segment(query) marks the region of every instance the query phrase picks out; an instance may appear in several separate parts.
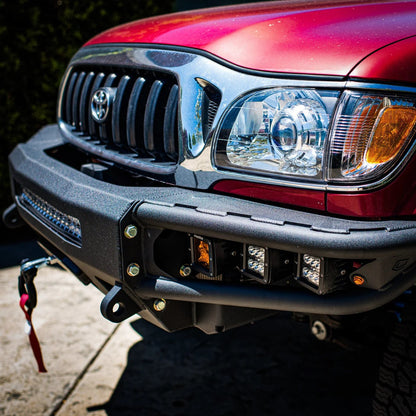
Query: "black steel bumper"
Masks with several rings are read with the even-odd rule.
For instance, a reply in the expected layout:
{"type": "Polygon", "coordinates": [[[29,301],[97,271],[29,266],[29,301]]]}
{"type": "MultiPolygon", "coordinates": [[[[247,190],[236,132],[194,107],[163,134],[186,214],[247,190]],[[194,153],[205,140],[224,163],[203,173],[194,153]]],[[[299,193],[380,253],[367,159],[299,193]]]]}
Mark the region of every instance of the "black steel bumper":
{"type": "Polygon", "coordinates": [[[329,217],[230,197],[174,187],[120,186],[95,179],[51,157],[51,150],[63,145],[57,126],[47,126],[28,142],[17,147],[10,156],[10,168],[15,200],[20,215],[60,257],[67,257],[105,294],[116,284],[126,288],[132,299],[140,303],[142,299],[157,298],[255,308],[331,314],[353,314],[373,309],[391,301],[416,282],[416,220],[361,221],[329,217]],[[360,260],[371,260],[373,265],[366,288],[357,288],[347,293],[319,296],[302,288],[294,289],[219,283],[215,282],[181,280],[163,273],[154,263],[153,243],[163,230],[201,235],[210,238],[269,247],[273,249],[328,258],[360,260]],[[22,202],[21,195],[25,188],[61,212],[79,220],[82,232],[82,244],[72,241],[49,225],[43,217],[32,212],[22,202]],[[138,224],[139,236],[132,241],[123,236],[124,226],[130,223],[138,224]],[[126,274],[126,268],[132,261],[141,265],[141,272],[138,278],[133,279],[126,274]]]}

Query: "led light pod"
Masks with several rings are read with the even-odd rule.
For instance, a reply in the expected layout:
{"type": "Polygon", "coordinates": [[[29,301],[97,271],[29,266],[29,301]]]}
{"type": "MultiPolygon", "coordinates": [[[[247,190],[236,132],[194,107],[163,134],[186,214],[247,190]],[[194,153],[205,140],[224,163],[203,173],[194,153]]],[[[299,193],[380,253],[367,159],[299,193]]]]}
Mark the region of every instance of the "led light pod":
{"type": "Polygon", "coordinates": [[[308,254],[303,254],[302,277],[314,286],[318,288],[320,283],[321,269],[321,258],[313,256],[308,254]]]}
{"type": "Polygon", "coordinates": [[[266,259],[266,249],[262,247],[255,246],[249,245],[247,248],[247,270],[255,273],[259,275],[263,278],[265,277],[266,259]]]}

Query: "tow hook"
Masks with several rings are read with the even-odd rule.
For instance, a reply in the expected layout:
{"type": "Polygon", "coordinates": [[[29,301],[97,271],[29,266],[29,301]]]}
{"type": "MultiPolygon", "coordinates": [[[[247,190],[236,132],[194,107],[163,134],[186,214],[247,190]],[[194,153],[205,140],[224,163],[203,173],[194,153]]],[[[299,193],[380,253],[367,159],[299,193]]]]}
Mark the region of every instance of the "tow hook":
{"type": "Polygon", "coordinates": [[[46,368],[44,364],[40,345],[33,326],[32,319],[32,313],[37,304],[37,294],[34,282],[38,269],[43,267],[51,265],[59,261],[56,257],[50,256],[31,261],[23,260],[21,264],[19,277],[18,278],[18,287],[20,296],[20,300],[19,304],[25,315],[26,321],[26,330],[34,356],[37,362],[39,372],[47,372],[46,368]]]}
{"type": "Polygon", "coordinates": [[[137,301],[133,300],[127,293],[125,289],[121,285],[117,284],[106,294],[101,303],[100,309],[103,316],[110,321],[115,323],[119,323],[146,308],[137,301]]]}

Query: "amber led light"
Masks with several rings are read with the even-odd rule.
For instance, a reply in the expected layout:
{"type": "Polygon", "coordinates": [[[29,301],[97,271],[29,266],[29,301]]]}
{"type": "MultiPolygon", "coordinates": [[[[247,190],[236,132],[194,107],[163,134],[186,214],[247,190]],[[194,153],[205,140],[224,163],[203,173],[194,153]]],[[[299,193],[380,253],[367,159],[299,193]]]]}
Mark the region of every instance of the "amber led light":
{"type": "Polygon", "coordinates": [[[193,235],[195,236],[191,236],[191,249],[192,263],[191,265],[192,269],[199,273],[212,277],[216,275],[216,271],[215,250],[213,241],[200,236],[193,235]]]}
{"type": "Polygon", "coordinates": [[[197,245],[197,262],[203,266],[204,267],[209,268],[210,262],[209,248],[209,244],[206,242],[202,240],[201,239],[197,245]]]}
{"type": "Polygon", "coordinates": [[[362,286],[365,282],[365,278],[359,275],[354,275],[352,278],[353,283],[358,286],[362,286]]]}
{"type": "Polygon", "coordinates": [[[374,131],[372,139],[366,154],[366,162],[373,164],[378,164],[385,163],[393,159],[399,152],[402,148],[404,143],[411,133],[416,124],[416,109],[410,107],[392,106],[383,109],[378,118],[378,122],[374,131]]]}

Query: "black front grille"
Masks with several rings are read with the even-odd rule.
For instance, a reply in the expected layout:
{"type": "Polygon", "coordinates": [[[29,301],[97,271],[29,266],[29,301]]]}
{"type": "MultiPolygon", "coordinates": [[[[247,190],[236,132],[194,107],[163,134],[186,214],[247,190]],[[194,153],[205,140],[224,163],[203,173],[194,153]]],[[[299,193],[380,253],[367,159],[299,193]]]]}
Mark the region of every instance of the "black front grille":
{"type": "Polygon", "coordinates": [[[178,156],[178,85],[175,77],[164,72],[148,71],[140,71],[120,68],[114,69],[105,67],[101,68],[75,67],[71,71],[63,88],[63,93],[61,103],[61,119],[73,128],[71,132],[84,140],[99,146],[103,146],[110,151],[119,153],[126,157],[138,158],[152,162],[177,162],[178,156]],[[108,114],[104,122],[96,122],[91,115],[91,103],[94,93],[101,88],[110,88],[115,94],[108,114]]]}

